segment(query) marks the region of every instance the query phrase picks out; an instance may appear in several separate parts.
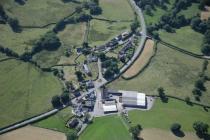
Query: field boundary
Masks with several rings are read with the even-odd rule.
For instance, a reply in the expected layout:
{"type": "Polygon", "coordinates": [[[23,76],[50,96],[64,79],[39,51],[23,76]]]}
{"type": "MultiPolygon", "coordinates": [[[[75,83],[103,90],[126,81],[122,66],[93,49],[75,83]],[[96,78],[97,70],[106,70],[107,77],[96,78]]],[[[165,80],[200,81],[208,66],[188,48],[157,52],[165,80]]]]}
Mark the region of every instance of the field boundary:
{"type": "Polygon", "coordinates": [[[140,71],[138,72],[134,75],[130,77],[126,77],[122,75],[122,77],[121,75],[122,79],[126,80],[130,80],[136,77],[144,71],[150,64],[150,63],[155,56],[157,51],[157,43],[159,42],[155,41],[153,52],[153,54],[150,58],[142,68],[143,69],[138,70],[140,71]]]}

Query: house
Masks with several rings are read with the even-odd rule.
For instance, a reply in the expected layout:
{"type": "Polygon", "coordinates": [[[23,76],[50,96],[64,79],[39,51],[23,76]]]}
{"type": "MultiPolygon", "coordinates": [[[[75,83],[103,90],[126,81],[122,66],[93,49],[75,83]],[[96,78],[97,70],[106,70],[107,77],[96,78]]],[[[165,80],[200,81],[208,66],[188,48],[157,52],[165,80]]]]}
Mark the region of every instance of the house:
{"type": "Polygon", "coordinates": [[[73,93],[75,97],[77,97],[81,96],[81,93],[78,91],[76,91],[73,93]]]}
{"type": "Polygon", "coordinates": [[[88,75],[91,75],[91,71],[89,69],[87,64],[83,64],[83,68],[84,72],[88,75]]]}
{"type": "Polygon", "coordinates": [[[105,114],[107,113],[111,113],[118,112],[117,106],[116,105],[116,101],[114,100],[109,100],[105,101],[105,103],[103,105],[103,110],[105,114]]]}
{"type": "Polygon", "coordinates": [[[127,32],[123,32],[125,33],[122,33],[122,40],[124,41],[131,37],[132,35],[132,33],[127,32]]]}
{"type": "Polygon", "coordinates": [[[122,91],[118,91],[122,93],[122,103],[124,107],[136,107],[145,108],[147,107],[147,103],[146,96],[144,93],[140,93],[136,91],[124,91],[120,90],[122,91]]]}
{"type": "Polygon", "coordinates": [[[87,100],[85,101],[83,106],[92,110],[94,108],[95,102],[92,100],[87,100]]]}
{"type": "Polygon", "coordinates": [[[93,62],[97,62],[98,58],[96,55],[91,55],[93,54],[89,55],[88,54],[87,60],[89,63],[93,62]]]}
{"type": "Polygon", "coordinates": [[[72,119],[68,124],[69,127],[72,128],[76,128],[79,123],[78,119],[72,119]]]}
{"type": "Polygon", "coordinates": [[[105,51],[106,49],[106,45],[101,45],[103,46],[99,46],[94,49],[97,51],[105,51]]]}
{"type": "Polygon", "coordinates": [[[78,48],[76,49],[77,55],[83,54],[82,53],[83,48],[78,48]]]}
{"type": "Polygon", "coordinates": [[[87,88],[89,89],[94,88],[94,84],[92,80],[87,80],[89,81],[85,81],[87,82],[85,83],[87,88]]]}
{"type": "Polygon", "coordinates": [[[125,44],[123,48],[119,51],[119,55],[120,53],[121,55],[126,53],[126,52],[128,49],[133,47],[133,46],[131,41],[127,41],[129,42],[125,44]]]}

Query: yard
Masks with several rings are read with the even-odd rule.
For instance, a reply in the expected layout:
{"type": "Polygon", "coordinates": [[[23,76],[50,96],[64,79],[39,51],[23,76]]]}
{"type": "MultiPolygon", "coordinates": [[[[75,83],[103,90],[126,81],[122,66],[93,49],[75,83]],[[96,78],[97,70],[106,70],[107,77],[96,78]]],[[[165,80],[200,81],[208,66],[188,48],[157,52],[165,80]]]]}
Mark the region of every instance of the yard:
{"type": "MultiPolygon", "coordinates": [[[[198,75],[201,70],[203,62],[204,61],[184,54],[176,51],[160,44],[158,44],[157,49],[156,55],[155,56],[152,60],[147,68],[140,74],[134,78],[130,80],[125,80],[121,78],[118,79],[108,85],[109,87],[110,88],[120,90],[118,89],[131,90],[136,90],[150,95],[153,94],[158,94],[157,91],[158,87],[162,86],[165,90],[166,95],[172,95],[178,97],[180,97],[184,99],[186,96],[190,96],[193,101],[194,99],[192,95],[192,89],[193,91],[195,81],[199,79],[198,75]]],[[[201,99],[201,103],[203,103],[210,104],[209,98],[205,98],[210,95],[210,90],[207,90],[206,94],[203,94],[203,97],[201,99]]]]}
{"type": "Polygon", "coordinates": [[[153,107],[150,111],[141,111],[137,110],[131,111],[129,113],[129,118],[133,125],[137,124],[141,124],[144,130],[145,129],[152,128],[156,128],[165,130],[170,131],[170,128],[173,123],[177,123],[181,124],[183,132],[194,132],[194,130],[192,126],[195,121],[202,121],[208,124],[210,124],[210,116],[209,118],[210,112],[206,111],[201,107],[195,105],[193,106],[188,105],[184,102],[173,99],[168,99],[168,103],[164,103],[160,101],[162,100],[157,99],[153,107]]]}
{"type": "Polygon", "coordinates": [[[67,122],[73,115],[71,112],[71,108],[69,107],[66,108],[60,111],[56,114],[43,120],[38,122],[33,125],[36,126],[49,129],[62,132],[68,134],[66,133],[70,133],[74,132],[74,130],[66,127],[67,126],[65,126],[67,122]]]}
{"type": "Polygon", "coordinates": [[[1,105],[0,112],[0,128],[16,122],[41,113],[47,111],[52,108],[51,103],[51,99],[53,95],[57,95],[61,94],[62,90],[62,86],[60,82],[53,76],[51,74],[42,72],[30,64],[21,62],[16,60],[9,60],[0,63],[0,97],[1,95],[0,102],[0,107],[1,105]]]}
{"type": "Polygon", "coordinates": [[[79,139],[80,140],[130,140],[131,138],[131,137],[128,131],[118,116],[107,116],[105,117],[95,118],[93,123],[89,125],[86,129],[81,135],[79,139]]]}
{"type": "Polygon", "coordinates": [[[186,26],[176,30],[176,33],[169,33],[165,31],[162,30],[158,33],[160,34],[160,38],[164,41],[170,44],[174,45],[178,47],[186,50],[197,54],[201,54],[201,48],[203,37],[203,35],[199,33],[192,30],[190,26],[186,26]]]}

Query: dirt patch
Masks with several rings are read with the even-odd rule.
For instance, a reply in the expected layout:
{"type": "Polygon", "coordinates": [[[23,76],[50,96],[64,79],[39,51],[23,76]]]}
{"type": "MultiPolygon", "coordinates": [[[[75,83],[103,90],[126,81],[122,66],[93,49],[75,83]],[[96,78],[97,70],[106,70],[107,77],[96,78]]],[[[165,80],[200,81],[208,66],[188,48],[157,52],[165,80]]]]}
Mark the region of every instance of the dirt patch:
{"type": "Polygon", "coordinates": [[[201,20],[207,20],[210,16],[210,6],[206,6],[206,11],[202,11],[201,14],[201,20]]]}
{"type": "Polygon", "coordinates": [[[184,135],[186,136],[182,137],[178,137],[174,135],[174,134],[169,131],[157,129],[156,128],[153,128],[149,129],[143,129],[143,131],[141,133],[141,137],[145,140],[200,140],[196,135],[195,133],[191,132],[184,132],[184,135]]]}
{"type": "Polygon", "coordinates": [[[134,63],[123,75],[123,77],[128,78],[133,76],[137,74],[138,74],[139,71],[147,64],[149,60],[152,56],[154,52],[153,53],[154,45],[154,41],[149,39],[148,39],[145,44],[144,50],[143,51],[136,61],[134,63]]]}
{"type": "Polygon", "coordinates": [[[2,140],[66,140],[66,137],[64,133],[59,132],[46,129],[45,129],[31,126],[28,126],[21,128],[5,134],[1,135],[0,138],[2,140]]]}

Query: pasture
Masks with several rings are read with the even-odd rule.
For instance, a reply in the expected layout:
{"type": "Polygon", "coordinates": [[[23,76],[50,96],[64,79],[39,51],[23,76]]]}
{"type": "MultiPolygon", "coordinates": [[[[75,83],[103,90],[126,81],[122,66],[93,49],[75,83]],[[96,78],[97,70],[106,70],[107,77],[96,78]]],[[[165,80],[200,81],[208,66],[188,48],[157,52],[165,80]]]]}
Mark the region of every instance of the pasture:
{"type": "Polygon", "coordinates": [[[107,116],[105,117],[95,118],[93,123],[89,125],[86,129],[81,135],[79,139],[80,140],[130,140],[131,138],[131,137],[128,131],[122,122],[122,120],[120,120],[119,116],[107,116]]]}
{"type": "Polygon", "coordinates": [[[127,78],[132,77],[139,73],[142,69],[143,68],[147,65],[151,57],[153,56],[154,52],[154,41],[152,40],[147,40],[145,44],[144,48],[142,52],[135,62],[134,63],[123,75],[123,77],[127,78]]]}
{"type": "Polygon", "coordinates": [[[9,60],[0,63],[0,89],[1,87],[0,94],[1,98],[0,99],[0,118],[1,122],[0,123],[0,128],[16,122],[33,116],[41,113],[47,111],[52,108],[51,104],[51,100],[52,96],[61,94],[62,90],[62,86],[60,82],[53,76],[51,74],[42,72],[29,63],[25,63],[15,60],[9,60]]]}
{"type": "MultiPolygon", "coordinates": [[[[161,86],[165,89],[165,93],[168,95],[172,95],[174,96],[183,98],[183,100],[186,96],[193,97],[190,99],[194,100],[193,96],[192,95],[192,89],[193,91],[195,81],[199,79],[198,75],[201,70],[203,62],[203,60],[192,57],[174,50],[160,44],[157,45],[157,50],[156,54],[151,61],[148,67],[140,74],[134,78],[130,80],[125,80],[121,78],[119,78],[107,86],[109,86],[109,88],[120,90],[118,89],[131,90],[136,90],[145,93],[149,95],[154,94],[158,94],[157,89],[161,86]]],[[[205,99],[205,95],[206,97],[209,95],[210,91],[208,90],[207,89],[207,94],[203,94],[203,96],[201,99],[201,103],[203,103],[210,104],[209,99],[205,99]]]]}
{"type": "Polygon", "coordinates": [[[157,99],[152,109],[148,111],[146,111],[134,110],[129,112],[129,118],[132,124],[133,125],[137,124],[141,124],[143,128],[147,129],[148,128],[156,128],[170,131],[171,124],[176,123],[177,123],[181,124],[183,132],[194,132],[194,130],[192,126],[195,121],[202,121],[208,124],[210,124],[210,116],[209,118],[210,113],[209,111],[205,111],[202,107],[194,105],[194,106],[187,105],[186,103],[178,100],[172,99],[168,99],[168,103],[164,103],[159,99],[157,99]]]}

